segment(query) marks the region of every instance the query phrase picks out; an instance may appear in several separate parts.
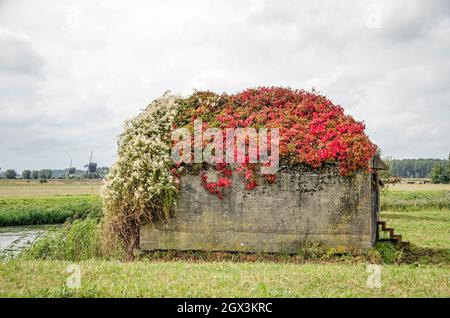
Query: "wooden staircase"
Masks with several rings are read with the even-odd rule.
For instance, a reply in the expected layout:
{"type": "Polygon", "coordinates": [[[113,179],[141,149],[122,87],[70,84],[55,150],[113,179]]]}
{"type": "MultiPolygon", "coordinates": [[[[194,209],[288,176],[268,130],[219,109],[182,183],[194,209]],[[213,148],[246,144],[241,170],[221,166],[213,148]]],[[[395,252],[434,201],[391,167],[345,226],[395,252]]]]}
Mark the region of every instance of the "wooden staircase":
{"type": "MultiPolygon", "coordinates": [[[[410,245],[410,242],[402,240],[402,235],[396,234],[394,228],[387,227],[385,221],[377,221],[377,225],[382,227],[381,228],[381,230],[380,227],[377,228],[383,232],[389,232],[389,239],[386,239],[392,242],[400,245],[405,247],[410,245]]],[[[383,241],[385,239],[380,239],[380,241],[383,241]]]]}

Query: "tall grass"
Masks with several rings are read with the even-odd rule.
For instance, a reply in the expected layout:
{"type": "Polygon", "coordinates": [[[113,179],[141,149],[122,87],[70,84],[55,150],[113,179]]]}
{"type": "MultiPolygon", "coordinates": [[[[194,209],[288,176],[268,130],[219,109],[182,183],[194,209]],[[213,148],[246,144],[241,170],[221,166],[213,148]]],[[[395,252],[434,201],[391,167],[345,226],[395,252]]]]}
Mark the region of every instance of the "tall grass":
{"type": "Polygon", "coordinates": [[[102,255],[101,250],[101,245],[100,228],[98,219],[90,217],[84,220],[78,219],[64,225],[63,229],[55,229],[55,231],[51,231],[44,236],[38,239],[27,249],[22,252],[21,257],[27,259],[40,259],[57,260],[80,261],[98,257],[102,255]]]}
{"type": "Polygon", "coordinates": [[[52,224],[63,223],[70,218],[83,218],[89,215],[95,215],[99,216],[101,214],[102,206],[101,198],[97,196],[66,196],[62,197],[54,197],[12,198],[0,198],[0,226],[30,225],[41,224],[52,224]]]}
{"type": "Polygon", "coordinates": [[[49,231],[43,236],[35,240],[30,247],[26,249],[20,254],[20,258],[25,259],[57,260],[72,261],[79,261],[98,258],[107,259],[124,259],[124,249],[120,244],[109,242],[107,245],[102,237],[103,229],[102,215],[90,214],[83,219],[76,219],[68,221],[61,227],[55,228],[49,231]]]}
{"type": "Polygon", "coordinates": [[[439,209],[450,209],[450,191],[445,190],[437,191],[397,191],[389,190],[385,192],[384,191],[381,200],[381,207],[382,211],[414,211],[439,209]]]}

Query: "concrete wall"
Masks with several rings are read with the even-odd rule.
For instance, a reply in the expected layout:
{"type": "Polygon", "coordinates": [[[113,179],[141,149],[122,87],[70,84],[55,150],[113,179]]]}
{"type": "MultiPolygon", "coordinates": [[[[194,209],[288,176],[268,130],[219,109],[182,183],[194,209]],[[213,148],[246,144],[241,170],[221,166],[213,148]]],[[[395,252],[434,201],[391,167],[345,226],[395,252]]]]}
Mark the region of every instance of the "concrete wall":
{"type": "Polygon", "coordinates": [[[182,177],[179,203],[174,216],[169,221],[146,225],[141,228],[141,248],[145,250],[157,249],[227,251],[296,252],[303,241],[317,241],[325,245],[367,248],[371,246],[371,183],[369,174],[361,172],[351,177],[341,177],[335,167],[329,167],[318,171],[302,168],[278,171],[275,184],[260,185],[255,190],[245,190],[242,175],[233,174],[233,186],[225,191],[224,199],[220,200],[206,191],[201,185],[199,176],[189,175],[182,177]]]}

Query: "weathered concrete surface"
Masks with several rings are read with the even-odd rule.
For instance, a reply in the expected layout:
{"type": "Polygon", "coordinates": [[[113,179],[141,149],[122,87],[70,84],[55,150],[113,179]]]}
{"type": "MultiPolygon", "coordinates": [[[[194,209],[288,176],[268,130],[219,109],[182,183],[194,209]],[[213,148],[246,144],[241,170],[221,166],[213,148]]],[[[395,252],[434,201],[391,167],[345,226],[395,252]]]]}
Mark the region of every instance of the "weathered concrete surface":
{"type": "Polygon", "coordinates": [[[275,184],[263,184],[252,190],[245,190],[242,175],[234,174],[232,188],[226,190],[223,201],[210,194],[201,186],[199,176],[183,176],[181,182],[181,193],[178,206],[173,217],[169,221],[146,225],[141,228],[141,248],[145,250],[158,249],[224,251],[296,252],[303,241],[315,241],[331,246],[340,246],[361,248],[365,249],[371,246],[371,181],[369,174],[361,172],[351,177],[341,177],[336,168],[330,167],[316,172],[303,168],[279,171],[275,184]]]}

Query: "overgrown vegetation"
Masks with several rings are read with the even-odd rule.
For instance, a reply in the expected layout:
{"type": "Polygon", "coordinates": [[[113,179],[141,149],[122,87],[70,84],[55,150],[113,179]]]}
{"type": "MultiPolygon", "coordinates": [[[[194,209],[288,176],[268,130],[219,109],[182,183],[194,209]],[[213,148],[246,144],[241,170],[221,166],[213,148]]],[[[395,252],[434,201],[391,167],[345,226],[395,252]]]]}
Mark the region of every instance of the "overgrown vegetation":
{"type": "Polygon", "coordinates": [[[106,184],[103,191],[104,218],[102,223],[103,231],[102,237],[105,245],[114,246],[121,245],[125,247],[127,258],[132,259],[139,244],[141,222],[168,218],[171,210],[176,203],[177,181],[170,171],[173,164],[171,157],[171,138],[170,134],[179,105],[175,96],[164,95],[163,97],[154,101],[138,116],[125,124],[125,130],[119,139],[118,156],[117,162],[113,165],[108,175],[106,184]]]}
{"type": "Polygon", "coordinates": [[[39,224],[50,224],[63,223],[70,218],[83,218],[89,215],[101,215],[102,207],[101,199],[97,196],[63,196],[61,197],[43,197],[23,198],[0,198],[0,226],[28,225],[39,224]]]}
{"type": "MultiPolygon", "coordinates": [[[[117,161],[111,169],[103,192],[105,217],[103,224],[105,242],[120,243],[126,247],[127,258],[132,260],[135,249],[139,246],[139,230],[142,222],[167,219],[175,207],[180,176],[192,166],[190,159],[175,164],[170,155],[173,145],[171,134],[176,128],[182,128],[187,132],[192,132],[198,124],[200,130],[205,128],[228,129],[254,129],[258,128],[279,129],[279,157],[288,165],[304,165],[314,168],[319,168],[328,164],[336,164],[342,176],[347,176],[358,170],[369,170],[369,162],[376,150],[376,146],[366,137],[364,124],[345,114],[343,108],[332,103],[329,99],[314,92],[278,87],[260,87],[233,94],[217,94],[209,91],[197,92],[186,98],[166,95],[154,101],[138,116],[125,124],[124,131],[119,140],[117,161]]],[[[245,177],[245,188],[251,190],[258,186],[258,179],[255,175],[257,165],[251,161],[247,152],[243,161],[233,165],[217,161],[212,166],[221,174],[217,182],[210,182],[205,172],[201,170],[202,185],[212,194],[222,198],[222,189],[231,186],[231,174],[235,171],[241,172],[245,177]]],[[[188,145],[188,150],[181,146],[178,154],[190,158],[191,154],[190,140],[184,140],[179,144],[188,145]]],[[[220,132],[214,138],[216,142],[235,142],[220,132]]],[[[196,146],[200,152],[211,140],[202,139],[196,146]]],[[[267,175],[265,179],[270,183],[276,182],[276,175],[267,175]]],[[[270,135],[270,139],[278,139],[270,135]]]]}

